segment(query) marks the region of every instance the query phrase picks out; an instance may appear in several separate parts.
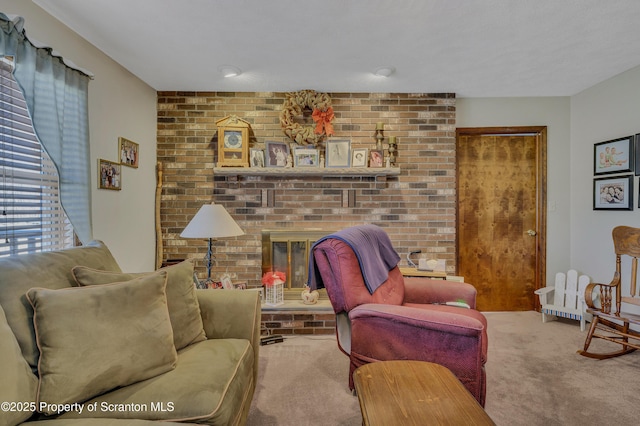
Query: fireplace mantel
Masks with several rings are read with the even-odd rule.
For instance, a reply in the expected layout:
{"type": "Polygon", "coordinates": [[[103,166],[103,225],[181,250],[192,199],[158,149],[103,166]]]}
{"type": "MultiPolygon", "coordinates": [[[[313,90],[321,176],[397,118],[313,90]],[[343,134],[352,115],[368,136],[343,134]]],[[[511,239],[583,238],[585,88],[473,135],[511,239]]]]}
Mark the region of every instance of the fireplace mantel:
{"type": "Polygon", "coordinates": [[[257,168],[231,167],[213,167],[214,175],[235,177],[242,176],[280,176],[284,177],[305,176],[320,176],[345,177],[352,176],[357,177],[364,176],[383,177],[400,175],[400,167],[370,168],[329,168],[311,167],[307,168],[295,167],[284,167],[280,168],[274,167],[257,168]]]}

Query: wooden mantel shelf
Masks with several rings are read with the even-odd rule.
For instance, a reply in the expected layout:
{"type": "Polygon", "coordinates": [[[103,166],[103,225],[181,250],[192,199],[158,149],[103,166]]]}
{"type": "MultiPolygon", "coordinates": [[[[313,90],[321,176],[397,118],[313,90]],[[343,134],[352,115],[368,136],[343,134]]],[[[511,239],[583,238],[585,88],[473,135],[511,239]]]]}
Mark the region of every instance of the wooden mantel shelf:
{"type": "Polygon", "coordinates": [[[270,168],[219,167],[214,167],[214,175],[225,176],[281,176],[285,177],[296,176],[330,176],[334,177],[351,176],[372,176],[376,177],[383,176],[395,176],[400,175],[400,167],[378,168],[324,168],[314,167],[304,168],[298,167],[290,168],[270,168]]]}

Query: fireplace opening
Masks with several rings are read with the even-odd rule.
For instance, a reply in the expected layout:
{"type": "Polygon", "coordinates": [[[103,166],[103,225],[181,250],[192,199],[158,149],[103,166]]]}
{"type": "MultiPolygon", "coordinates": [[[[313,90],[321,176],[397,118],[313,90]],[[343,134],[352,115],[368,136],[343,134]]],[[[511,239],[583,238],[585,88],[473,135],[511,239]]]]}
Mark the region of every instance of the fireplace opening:
{"type": "MultiPolygon", "coordinates": [[[[273,229],[262,230],[262,273],[273,271],[284,272],[286,276],[286,281],[284,285],[284,299],[300,299],[301,293],[304,288],[308,278],[308,261],[311,248],[316,241],[324,236],[336,232],[331,230],[323,230],[315,228],[293,230],[273,229]]],[[[320,292],[320,299],[326,299],[326,292],[323,288],[320,292]]]]}

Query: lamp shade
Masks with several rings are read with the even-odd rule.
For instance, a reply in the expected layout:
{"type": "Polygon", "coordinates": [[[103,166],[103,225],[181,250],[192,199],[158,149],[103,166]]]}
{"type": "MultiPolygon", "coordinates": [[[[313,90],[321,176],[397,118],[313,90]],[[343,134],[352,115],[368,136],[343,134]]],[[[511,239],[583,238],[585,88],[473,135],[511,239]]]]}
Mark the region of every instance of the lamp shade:
{"type": "Polygon", "coordinates": [[[238,225],[222,205],[212,203],[203,205],[180,235],[183,238],[200,238],[204,239],[209,238],[218,238],[244,235],[244,232],[238,225]]]}

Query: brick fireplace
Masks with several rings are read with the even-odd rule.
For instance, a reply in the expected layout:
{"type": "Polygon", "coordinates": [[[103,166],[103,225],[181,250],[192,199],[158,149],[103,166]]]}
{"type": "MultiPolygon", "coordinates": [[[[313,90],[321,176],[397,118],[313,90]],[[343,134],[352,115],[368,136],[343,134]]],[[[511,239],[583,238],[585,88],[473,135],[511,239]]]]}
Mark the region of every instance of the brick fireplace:
{"type": "MultiPolygon", "coordinates": [[[[399,174],[390,176],[362,175],[244,175],[234,176],[214,173],[216,121],[232,113],[251,123],[250,147],[264,147],[265,141],[288,142],[280,127],[278,116],[285,98],[285,93],[263,92],[159,92],[157,158],[163,163],[164,175],[160,214],[165,259],[186,258],[202,259],[206,251],[206,241],[180,239],[179,234],[203,203],[214,202],[224,205],[245,232],[244,236],[216,241],[214,247],[216,261],[212,274],[230,273],[233,280],[246,281],[250,287],[260,286],[262,270],[262,229],[292,229],[313,228],[330,232],[355,224],[374,223],[386,229],[403,260],[408,251],[420,249],[424,252],[447,261],[448,273],[455,274],[456,267],[455,94],[330,93],[336,116],[334,126],[337,138],[351,140],[351,146],[371,148],[375,145],[374,130],[377,122],[385,123],[385,136],[397,136],[399,174]]],[[[197,268],[200,275],[204,274],[204,265],[199,261],[197,268]]]]}

